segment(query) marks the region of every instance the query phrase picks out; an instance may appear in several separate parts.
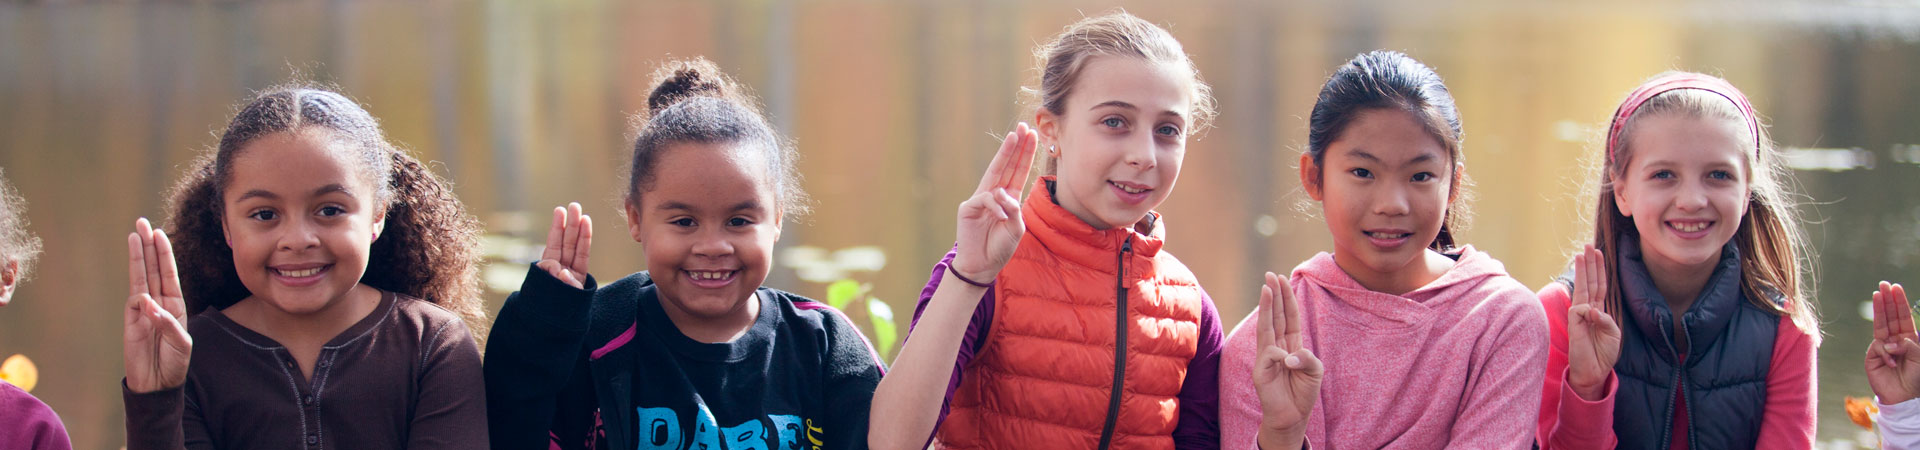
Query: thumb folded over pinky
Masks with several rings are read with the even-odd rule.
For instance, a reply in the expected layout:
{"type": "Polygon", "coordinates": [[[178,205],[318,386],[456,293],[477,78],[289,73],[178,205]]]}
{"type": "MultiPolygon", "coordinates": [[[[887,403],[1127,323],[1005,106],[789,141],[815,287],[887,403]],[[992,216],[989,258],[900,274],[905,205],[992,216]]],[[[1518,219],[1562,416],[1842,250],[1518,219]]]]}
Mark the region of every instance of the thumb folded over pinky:
{"type": "Polygon", "coordinates": [[[1317,379],[1324,374],[1324,367],[1321,361],[1314,355],[1310,349],[1303,348],[1285,357],[1286,364],[1290,369],[1302,371],[1311,376],[1317,379]]]}

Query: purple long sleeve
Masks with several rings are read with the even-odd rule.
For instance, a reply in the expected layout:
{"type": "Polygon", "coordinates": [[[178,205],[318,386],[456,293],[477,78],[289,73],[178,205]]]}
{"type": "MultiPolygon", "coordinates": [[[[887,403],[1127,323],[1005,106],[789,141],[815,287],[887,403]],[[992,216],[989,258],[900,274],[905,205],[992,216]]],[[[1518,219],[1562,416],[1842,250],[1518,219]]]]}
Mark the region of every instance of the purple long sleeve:
{"type": "Polygon", "coordinates": [[[1178,396],[1180,417],[1173,434],[1176,449],[1217,449],[1221,447],[1219,421],[1219,373],[1221,357],[1224,346],[1224,332],[1214,302],[1203,293],[1202,311],[1196,353],[1188,365],[1187,373],[1178,396]]]}
{"type": "Polygon", "coordinates": [[[67,432],[57,414],[43,402],[8,382],[0,381],[0,416],[6,419],[0,422],[0,447],[29,450],[70,450],[71,446],[67,432]]]}
{"type": "MultiPolygon", "coordinates": [[[[942,402],[941,409],[935,424],[934,433],[938,431],[940,425],[950,412],[950,407],[954,394],[957,390],[965,368],[979,349],[991,323],[994,305],[993,298],[993,289],[989,286],[971,318],[959,348],[953,371],[942,402]]],[[[934,265],[929,281],[920,294],[909,331],[908,339],[912,338],[912,330],[921,318],[956,253],[950,250],[941,261],[934,265]]],[[[926,443],[931,443],[933,437],[930,433],[926,443]]]]}

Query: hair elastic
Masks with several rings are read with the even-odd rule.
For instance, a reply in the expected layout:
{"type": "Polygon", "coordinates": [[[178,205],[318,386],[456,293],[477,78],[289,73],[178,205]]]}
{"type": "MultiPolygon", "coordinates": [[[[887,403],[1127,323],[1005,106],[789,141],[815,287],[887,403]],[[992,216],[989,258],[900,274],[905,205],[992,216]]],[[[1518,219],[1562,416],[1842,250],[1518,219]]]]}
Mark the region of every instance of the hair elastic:
{"type": "Polygon", "coordinates": [[[991,283],[984,283],[972,280],[962,275],[955,269],[953,265],[949,264],[947,267],[949,271],[954,277],[963,282],[978,287],[987,288],[991,287],[991,283]]]}
{"type": "Polygon", "coordinates": [[[1720,78],[1702,74],[1687,72],[1680,72],[1657,77],[1641,85],[1633,91],[1614,113],[1607,135],[1607,155],[1610,160],[1626,124],[1640,106],[1654,97],[1670,91],[1684,89],[1697,89],[1713,93],[1729,100],[1739,108],[1754,140],[1754,149],[1756,156],[1760,148],[1760,138],[1758,121],[1753,107],[1745,95],[1731,84],[1720,78]]]}

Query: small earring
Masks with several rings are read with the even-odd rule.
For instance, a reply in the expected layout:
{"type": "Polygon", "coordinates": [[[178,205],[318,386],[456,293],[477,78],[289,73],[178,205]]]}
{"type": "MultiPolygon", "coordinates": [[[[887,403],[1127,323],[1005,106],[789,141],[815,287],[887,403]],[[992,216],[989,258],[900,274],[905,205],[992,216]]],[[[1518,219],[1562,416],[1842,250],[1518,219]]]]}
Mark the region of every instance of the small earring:
{"type": "Polygon", "coordinates": [[[1049,156],[1056,157],[1058,156],[1057,146],[1053,145],[1049,145],[1049,153],[1048,151],[1049,156]]]}

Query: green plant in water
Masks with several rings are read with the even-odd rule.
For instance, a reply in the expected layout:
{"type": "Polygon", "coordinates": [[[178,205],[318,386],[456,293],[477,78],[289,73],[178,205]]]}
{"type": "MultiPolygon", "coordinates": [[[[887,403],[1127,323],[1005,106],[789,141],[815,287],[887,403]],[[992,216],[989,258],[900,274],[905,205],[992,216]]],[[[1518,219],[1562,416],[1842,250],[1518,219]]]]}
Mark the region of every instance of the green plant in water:
{"type": "Polygon", "coordinates": [[[829,284],[825,298],[828,305],[842,311],[849,311],[855,301],[861,302],[868,319],[864,331],[872,338],[879,354],[886,360],[891,360],[898,332],[893,312],[887,304],[876,297],[869,295],[872,289],[872,284],[861,283],[851,279],[842,279],[829,284]]]}

